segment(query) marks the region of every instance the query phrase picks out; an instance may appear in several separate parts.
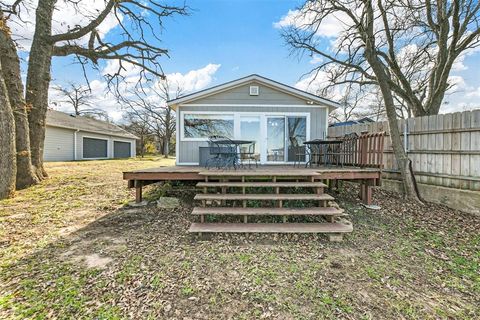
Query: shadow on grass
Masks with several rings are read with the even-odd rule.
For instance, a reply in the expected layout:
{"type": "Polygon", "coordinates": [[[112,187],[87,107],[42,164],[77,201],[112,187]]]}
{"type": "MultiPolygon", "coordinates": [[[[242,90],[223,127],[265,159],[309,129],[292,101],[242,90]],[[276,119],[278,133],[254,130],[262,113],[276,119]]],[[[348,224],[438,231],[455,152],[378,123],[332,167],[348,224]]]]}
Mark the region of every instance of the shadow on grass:
{"type": "MultiPolygon", "coordinates": [[[[447,225],[432,226],[416,222],[412,207],[401,213],[402,200],[387,194],[376,199],[384,209],[377,211],[367,211],[351,195],[357,193],[354,185],[340,194],[340,205],[346,208],[354,225],[354,232],[341,244],[330,243],[321,235],[215,235],[203,240],[187,233],[190,222],[191,198],[185,196],[184,207],[172,210],[158,208],[154,205],[121,208],[50,244],[9,266],[1,273],[2,295],[0,299],[0,317],[25,318],[90,318],[105,319],[138,318],[166,319],[187,317],[199,319],[226,318],[318,319],[359,318],[476,318],[479,288],[474,274],[478,271],[478,240],[473,233],[455,230],[448,234],[447,225]]],[[[441,211],[444,216],[452,219],[451,211],[441,211]]],[[[161,195],[171,195],[169,189],[161,195]]]]}

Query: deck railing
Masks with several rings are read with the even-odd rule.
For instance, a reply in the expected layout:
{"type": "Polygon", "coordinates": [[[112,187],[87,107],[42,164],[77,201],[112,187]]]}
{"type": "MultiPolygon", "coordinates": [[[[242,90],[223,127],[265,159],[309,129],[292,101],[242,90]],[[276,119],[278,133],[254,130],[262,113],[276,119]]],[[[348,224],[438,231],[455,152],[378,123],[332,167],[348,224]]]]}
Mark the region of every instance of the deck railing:
{"type": "Polygon", "coordinates": [[[335,162],[335,159],[340,159],[340,161],[343,165],[360,167],[383,168],[383,152],[385,132],[377,132],[371,133],[367,132],[363,132],[359,135],[353,134],[347,135],[342,138],[343,142],[339,147],[339,150],[335,152],[327,153],[327,161],[331,163],[335,162]]]}

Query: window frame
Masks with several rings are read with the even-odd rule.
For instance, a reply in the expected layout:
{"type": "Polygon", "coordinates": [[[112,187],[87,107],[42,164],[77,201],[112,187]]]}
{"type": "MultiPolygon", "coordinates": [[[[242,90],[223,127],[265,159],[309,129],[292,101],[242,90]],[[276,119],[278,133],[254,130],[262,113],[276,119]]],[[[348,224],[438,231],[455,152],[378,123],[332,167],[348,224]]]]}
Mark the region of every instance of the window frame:
{"type": "Polygon", "coordinates": [[[235,136],[235,113],[233,112],[229,112],[207,111],[183,111],[185,112],[181,112],[180,123],[180,133],[181,141],[191,142],[198,141],[196,142],[208,141],[208,137],[185,137],[185,115],[199,114],[202,115],[211,115],[228,116],[232,116],[233,126],[232,138],[236,137],[235,136]]]}

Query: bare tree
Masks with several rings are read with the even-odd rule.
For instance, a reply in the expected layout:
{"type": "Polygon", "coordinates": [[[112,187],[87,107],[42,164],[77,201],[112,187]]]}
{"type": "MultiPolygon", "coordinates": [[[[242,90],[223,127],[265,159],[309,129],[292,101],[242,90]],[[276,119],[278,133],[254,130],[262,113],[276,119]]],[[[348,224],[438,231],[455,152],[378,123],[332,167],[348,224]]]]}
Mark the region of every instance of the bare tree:
{"type": "MultiPolygon", "coordinates": [[[[187,9],[184,5],[174,6],[165,5],[153,0],[109,0],[104,1],[105,6],[102,10],[86,12],[78,0],[63,0],[77,10],[77,14],[83,16],[87,22],[83,25],[65,26],[65,30],[53,35],[52,24],[53,13],[56,8],[57,0],[43,0],[38,2],[35,15],[35,30],[29,55],[25,95],[26,105],[30,109],[28,115],[30,147],[29,154],[36,177],[40,179],[46,176],[43,164],[43,152],[45,133],[45,122],[48,105],[48,92],[50,84],[51,61],[53,56],[73,56],[81,64],[85,71],[89,64],[97,68],[99,60],[118,60],[118,70],[112,74],[107,75],[110,84],[114,86],[120,84],[123,79],[122,72],[127,64],[134,65],[140,69],[140,78],[146,78],[153,76],[163,78],[163,72],[158,58],[168,54],[167,50],[160,47],[159,30],[162,26],[162,20],[166,17],[176,14],[187,14],[187,9]],[[98,30],[107,17],[113,17],[117,20],[118,26],[114,42],[104,40],[98,30]]],[[[20,6],[26,0],[17,0],[13,2],[0,1],[0,12],[18,15],[20,6]]],[[[21,80],[17,80],[17,86],[22,86],[21,80]]],[[[2,25],[6,24],[2,13],[2,25]]]]}
{"type": "Polygon", "coordinates": [[[15,131],[13,111],[10,104],[8,92],[4,79],[4,74],[0,60],[0,138],[1,136],[0,145],[0,199],[6,198],[12,196],[15,190],[16,176],[16,151],[14,135],[15,137],[15,131]]]}
{"type": "MultiPolygon", "coordinates": [[[[11,36],[11,32],[7,24],[7,15],[13,14],[15,11],[5,12],[0,8],[0,57],[4,82],[8,93],[8,98],[13,114],[15,123],[10,125],[15,127],[15,135],[2,134],[3,139],[10,139],[15,140],[16,150],[16,172],[12,173],[16,176],[16,189],[22,189],[31,185],[36,184],[38,180],[32,168],[30,149],[30,142],[28,126],[27,107],[24,97],[24,93],[20,70],[20,61],[15,44],[11,36]]],[[[6,146],[8,145],[8,141],[2,141],[6,146]]],[[[1,121],[7,121],[8,117],[1,121]]]]}
{"type": "Polygon", "coordinates": [[[145,154],[146,148],[146,142],[149,141],[153,134],[150,128],[149,123],[145,121],[143,117],[138,117],[136,112],[129,112],[125,113],[124,118],[127,122],[122,127],[129,132],[136,135],[139,139],[139,143],[137,145],[137,153],[143,158],[145,154]]]}
{"type": "Polygon", "coordinates": [[[54,87],[54,89],[61,93],[62,99],[53,101],[54,104],[66,104],[72,108],[76,116],[84,116],[96,118],[100,118],[108,120],[108,114],[103,110],[95,107],[93,102],[93,98],[91,90],[88,86],[84,86],[71,82],[70,82],[67,87],[63,87],[59,85],[54,87]]]}
{"type": "Polygon", "coordinates": [[[347,84],[343,89],[342,96],[340,100],[338,101],[341,107],[332,112],[330,116],[338,122],[343,122],[360,118],[365,117],[369,115],[366,104],[368,100],[370,92],[364,90],[360,87],[356,85],[352,84],[347,84]]]}
{"type": "Polygon", "coordinates": [[[294,49],[305,50],[312,54],[318,54],[327,60],[319,66],[316,71],[325,70],[331,73],[332,84],[338,85],[355,83],[362,86],[377,85],[380,89],[390,126],[390,135],[398,166],[402,174],[405,196],[414,200],[420,201],[415,179],[411,167],[411,161],[407,156],[403,147],[397,121],[397,112],[394,95],[394,86],[398,87],[398,82],[388,63],[399,44],[392,39],[392,32],[406,36],[409,31],[400,23],[405,21],[400,17],[397,21],[393,1],[386,1],[386,7],[382,0],[375,1],[371,0],[358,1],[350,0],[322,0],[318,1],[307,1],[299,11],[302,21],[302,25],[296,25],[284,31],[284,36],[286,40],[294,49]],[[327,47],[320,48],[317,32],[327,18],[338,17],[344,28],[336,40],[337,49],[332,52],[327,47]]]}
{"type": "Polygon", "coordinates": [[[127,110],[148,125],[157,138],[161,147],[162,153],[167,158],[170,153],[170,144],[175,132],[175,118],[174,111],[167,105],[167,101],[180,97],[183,93],[182,86],[177,83],[173,85],[168,79],[157,81],[154,85],[143,90],[131,90],[128,95],[121,95],[121,101],[127,110]]]}
{"type": "Polygon", "coordinates": [[[468,0],[441,0],[437,1],[387,0],[369,1],[351,0],[321,1],[308,1],[300,8],[296,26],[286,33],[287,42],[295,48],[304,49],[313,54],[323,57],[326,61],[315,69],[328,71],[333,85],[350,82],[365,85],[374,85],[378,83],[371,66],[366,67],[367,61],[361,37],[346,37],[354,32],[353,18],[365,18],[365,9],[369,4],[374,11],[373,32],[378,44],[383,46],[377,46],[379,56],[388,73],[388,81],[394,95],[404,102],[415,116],[438,114],[446,92],[453,85],[449,81],[449,76],[455,61],[480,44],[480,2],[468,0]],[[344,31],[336,41],[337,51],[329,52],[320,48],[316,31],[328,16],[338,18],[338,24],[344,26],[344,31]]]}

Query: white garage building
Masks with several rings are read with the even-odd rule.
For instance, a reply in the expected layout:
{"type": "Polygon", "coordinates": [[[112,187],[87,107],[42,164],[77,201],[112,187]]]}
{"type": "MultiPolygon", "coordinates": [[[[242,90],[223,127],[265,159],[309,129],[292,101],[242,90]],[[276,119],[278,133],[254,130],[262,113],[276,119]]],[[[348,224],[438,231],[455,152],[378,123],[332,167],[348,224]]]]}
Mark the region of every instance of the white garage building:
{"type": "Polygon", "coordinates": [[[136,148],[136,136],[113,124],[107,122],[80,116],[75,116],[61,112],[48,109],[46,121],[46,132],[44,150],[44,161],[62,161],[123,158],[134,157],[136,148]]]}

